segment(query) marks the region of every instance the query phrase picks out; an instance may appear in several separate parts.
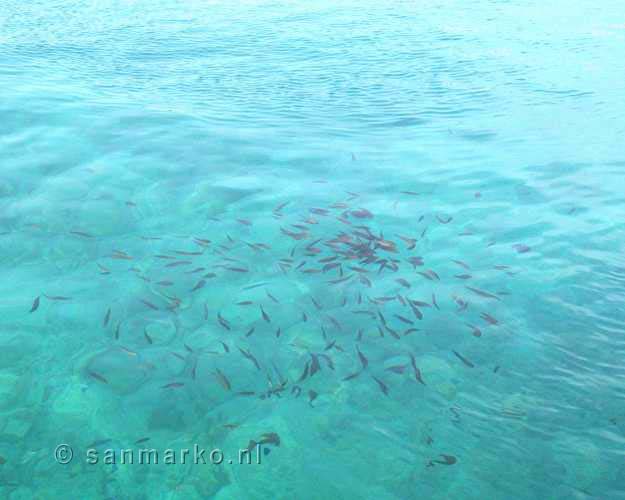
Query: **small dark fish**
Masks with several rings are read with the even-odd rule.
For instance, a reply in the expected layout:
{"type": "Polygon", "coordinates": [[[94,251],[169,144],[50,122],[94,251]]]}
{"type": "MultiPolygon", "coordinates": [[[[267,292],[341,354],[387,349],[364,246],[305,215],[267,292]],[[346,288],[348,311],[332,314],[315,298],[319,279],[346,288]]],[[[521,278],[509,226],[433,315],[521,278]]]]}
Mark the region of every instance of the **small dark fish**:
{"type": "Polygon", "coordinates": [[[250,226],[252,225],[252,222],[246,219],[237,219],[237,223],[238,222],[243,225],[250,226]]]}
{"type": "Polygon", "coordinates": [[[457,260],[453,260],[451,261],[459,265],[464,268],[464,269],[469,270],[470,268],[467,264],[461,261],[457,260]]]}
{"type": "Polygon", "coordinates": [[[99,374],[90,370],[88,370],[88,374],[92,377],[101,382],[104,383],[108,384],[108,380],[106,378],[99,374]]]}
{"type": "Polygon", "coordinates": [[[260,307],[259,305],[262,314],[262,318],[267,322],[271,322],[271,320],[269,316],[267,315],[262,306],[261,304],[260,307]]]}
{"type": "Polygon", "coordinates": [[[306,313],[304,312],[302,312],[302,320],[305,322],[307,322],[308,319],[306,313]]]}
{"type": "Polygon", "coordinates": [[[524,244],[516,244],[512,246],[517,252],[518,253],[526,253],[530,251],[531,249],[532,248],[524,244]]]}
{"type": "Polygon", "coordinates": [[[166,280],[162,281],[156,282],[157,285],[162,286],[171,286],[174,284],[173,282],[168,280],[166,280]]]}
{"type": "Polygon", "coordinates": [[[111,442],[113,440],[109,438],[105,438],[105,439],[96,440],[86,447],[89,449],[93,449],[103,445],[111,442]]]}
{"type": "Polygon", "coordinates": [[[396,281],[401,285],[404,287],[409,288],[410,288],[411,285],[410,284],[408,281],[402,278],[399,278],[394,281],[396,281]]]}
{"type": "Polygon", "coordinates": [[[140,300],[141,302],[148,307],[154,310],[159,310],[157,306],[148,301],[141,299],[140,300]]]}
{"type": "Polygon", "coordinates": [[[348,381],[355,378],[361,374],[361,371],[358,371],[354,373],[348,375],[341,380],[345,381],[348,381]]]}
{"type": "Polygon", "coordinates": [[[496,325],[500,322],[498,320],[489,314],[487,313],[481,313],[480,316],[483,319],[487,322],[492,325],[496,325]]]}
{"type": "Polygon", "coordinates": [[[248,337],[252,335],[255,330],[255,328],[253,325],[248,331],[246,334],[246,337],[248,337]]]}
{"type": "Polygon", "coordinates": [[[414,372],[415,378],[418,382],[424,385],[426,385],[422,378],[421,373],[417,366],[416,365],[416,361],[413,355],[411,354],[410,353],[411,364],[414,372]]]}
{"type": "Polygon", "coordinates": [[[471,328],[473,336],[477,337],[481,337],[482,333],[480,329],[477,327],[473,325],[467,323],[467,326],[471,328]]]}
{"type": "Polygon", "coordinates": [[[184,386],[184,383],[180,382],[173,382],[162,386],[163,389],[172,388],[179,388],[184,386]]]}
{"type": "Polygon", "coordinates": [[[148,335],[147,330],[144,329],[144,336],[149,344],[153,344],[153,341],[149,334],[148,335]]]}
{"type": "Polygon", "coordinates": [[[94,237],[90,234],[85,232],[79,231],[70,231],[70,234],[72,234],[83,237],[87,238],[91,238],[94,237]]]}
{"type": "Polygon", "coordinates": [[[357,346],[357,351],[359,359],[363,367],[363,369],[366,369],[368,366],[368,360],[362,353],[358,347],[357,346]]]}
{"type": "Polygon", "coordinates": [[[251,301],[244,301],[236,303],[236,305],[243,306],[251,305],[254,303],[251,301]]]}
{"type": "Polygon", "coordinates": [[[109,308],[106,313],[103,322],[103,327],[106,327],[108,324],[110,319],[111,309],[109,308]]]}
{"type": "Polygon", "coordinates": [[[317,310],[321,310],[322,308],[322,307],[312,296],[311,299],[313,303],[317,309],[317,310]]]}
{"type": "Polygon", "coordinates": [[[245,268],[233,267],[226,267],[226,269],[234,272],[243,273],[249,272],[249,270],[245,268]]]}
{"type": "Polygon", "coordinates": [[[313,390],[309,390],[308,394],[309,396],[309,404],[312,408],[313,405],[312,404],[314,400],[318,397],[318,393],[317,392],[313,390]]]}
{"type": "Polygon", "coordinates": [[[64,301],[71,300],[71,297],[61,296],[49,296],[46,294],[43,295],[49,300],[58,301],[64,301]]]}
{"type": "Polygon", "coordinates": [[[386,368],[386,371],[388,371],[399,374],[403,374],[407,367],[407,365],[396,365],[386,368]]]}
{"type": "Polygon", "coordinates": [[[225,342],[221,341],[220,342],[222,345],[224,349],[225,353],[229,353],[230,352],[229,348],[225,342]]]}
{"type": "Polygon", "coordinates": [[[497,373],[500,368],[500,366],[498,365],[496,366],[495,367],[493,371],[495,373],[497,373]]]}
{"type": "Polygon", "coordinates": [[[276,338],[279,338],[281,334],[281,328],[279,327],[276,332],[276,338]]]}
{"type": "Polygon", "coordinates": [[[419,195],[419,193],[412,191],[400,191],[401,194],[403,194],[415,196],[419,195]]]}
{"type": "Polygon", "coordinates": [[[150,440],[150,438],[149,437],[146,437],[139,439],[133,444],[141,444],[146,442],[150,440]]]}
{"type": "Polygon", "coordinates": [[[239,347],[239,350],[245,358],[251,361],[256,367],[259,371],[261,369],[259,364],[256,358],[249,351],[245,351],[239,347]]]}
{"type": "Polygon", "coordinates": [[[217,368],[216,369],[215,375],[219,383],[224,389],[228,391],[231,389],[231,385],[229,381],[225,375],[217,368]]]}
{"type": "Polygon", "coordinates": [[[462,274],[460,275],[455,275],[454,277],[458,279],[465,280],[471,279],[472,277],[471,275],[467,274],[462,274]]]}
{"type": "Polygon", "coordinates": [[[376,382],[383,393],[388,396],[389,390],[388,392],[388,387],[380,380],[377,377],[373,376],[372,377],[376,382]]]}
{"type": "Polygon", "coordinates": [[[193,292],[202,288],[205,286],[206,282],[205,280],[200,280],[191,291],[192,292],[193,292]]]}
{"type": "Polygon", "coordinates": [[[497,296],[481,290],[467,286],[465,288],[469,289],[470,290],[480,296],[487,298],[492,298],[498,300],[502,300],[497,296]]]}
{"type": "Polygon", "coordinates": [[[413,325],[414,323],[413,321],[400,315],[396,314],[393,315],[401,321],[407,324],[413,325]]]}
{"type": "Polygon", "coordinates": [[[437,303],[436,298],[434,293],[432,293],[432,303],[436,308],[436,309],[440,310],[440,309],[437,303]]]}
{"type": "Polygon", "coordinates": [[[473,368],[474,366],[474,364],[470,361],[454,350],[451,351],[467,366],[473,368]]]}
{"type": "Polygon", "coordinates": [[[166,265],[165,267],[177,267],[183,265],[188,265],[193,263],[190,261],[176,261],[166,265]]]}
{"type": "Polygon", "coordinates": [[[434,460],[429,462],[428,466],[433,466],[434,463],[445,465],[452,465],[456,463],[457,462],[457,458],[453,456],[449,455],[441,454],[442,459],[444,460],[434,460]]]}
{"type": "Polygon", "coordinates": [[[118,340],[120,336],[120,327],[121,325],[122,324],[118,323],[116,328],[114,336],[116,340],[118,340]]]}
{"type": "Polygon", "coordinates": [[[222,317],[220,313],[219,312],[217,316],[219,324],[222,326],[226,329],[230,331],[231,329],[229,322],[222,317]]]}
{"type": "Polygon", "coordinates": [[[436,217],[439,222],[443,224],[446,224],[450,222],[453,218],[453,217],[449,216],[446,220],[442,218],[437,215],[436,217]]]}
{"type": "Polygon", "coordinates": [[[31,313],[36,311],[38,308],[40,304],[40,296],[37,296],[34,300],[31,308],[29,312],[31,313]]]}
{"type": "Polygon", "coordinates": [[[277,299],[270,293],[266,289],[266,293],[268,297],[276,303],[279,303],[278,299],[277,299]]]}
{"type": "Polygon", "coordinates": [[[411,304],[411,308],[413,312],[413,313],[417,319],[421,320],[423,319],[423,315],[417,306],[411,304]]]}
{"type": "Polygon", "coordinates": [[[311,354],[312,362],[311,360],[310,371],[310,377],[312,377],[316,372],[320,371],[320,366],[318,358],[318,356],[314,354],[311,354]]]}

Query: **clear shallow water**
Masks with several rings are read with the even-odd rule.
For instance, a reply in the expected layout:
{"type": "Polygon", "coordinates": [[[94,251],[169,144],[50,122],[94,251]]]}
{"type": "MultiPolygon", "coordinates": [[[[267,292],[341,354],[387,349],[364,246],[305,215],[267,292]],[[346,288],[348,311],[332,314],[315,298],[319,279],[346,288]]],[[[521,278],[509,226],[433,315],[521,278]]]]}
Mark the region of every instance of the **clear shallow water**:
{"type": "Polygon", "coordinates": [[[466,2],[316,3],[224,2],[8,2],[0,10],[0,240],[2,300],[0,304],[0,490],[3,498],[217,499],[625,498],[625,270],[623,221],[625,20],[620,2],[466,2]],[[220,448],[228,459],[266,433],[278,433],[280,445],[264,443],[261,464],[86,464],[86,449],[153,449],[220,448]],[[68,466],[56,463],[53,452],[59,443],[71,444],[75,457],[68,466]],[[443,454],[456,458],[452,465],[433,462],[443,454]]]}

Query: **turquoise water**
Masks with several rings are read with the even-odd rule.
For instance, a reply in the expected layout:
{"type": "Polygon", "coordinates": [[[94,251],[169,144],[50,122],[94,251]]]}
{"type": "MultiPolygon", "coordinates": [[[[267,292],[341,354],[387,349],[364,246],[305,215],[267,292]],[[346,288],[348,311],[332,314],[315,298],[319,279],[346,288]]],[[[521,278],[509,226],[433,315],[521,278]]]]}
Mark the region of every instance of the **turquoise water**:
{"type": "Polygon", "coordinates": [[[0,497],[11,499],[494,499],[625,499],[625,149],[625,13],[621,2],[458,1],[408,2],[229,2],[4,0],[0,8],[0,497]],[[121,449],[158,451],[160,463],[121,463],[121,449]],[[194,446],[223,453],[223,463],[193,463],[194,446]],[[166,450],[192,449],[186,462],[164,463],[166,450]],[[249,446],[252,464],[237,458],[249,446]]]}

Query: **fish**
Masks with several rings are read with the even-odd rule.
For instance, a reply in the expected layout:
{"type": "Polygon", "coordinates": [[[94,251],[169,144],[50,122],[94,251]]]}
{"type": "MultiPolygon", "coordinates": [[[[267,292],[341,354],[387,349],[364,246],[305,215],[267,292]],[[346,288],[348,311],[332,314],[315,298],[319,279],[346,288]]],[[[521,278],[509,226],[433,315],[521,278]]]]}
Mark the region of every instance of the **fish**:
{"type": "Polygon", "coordinates": [[[435,308],[436,306],[436,309],[440,310],[440,309],[437,303],[435,294],[433,292],[432,294],[432,303],[435,308]]]}
{"type": "Polygon", "coordinates": [[[387,368],[386,367],[386,371],[388,371],[399,374],[403,374],[405,370],[407,367],[407,365],[395,365],[387,368]]]}
{"type": "Polygon", "coordinates": [[[244,273],[249,272],[249,269],[237,267],[226,267],[227,270],[240,273],[244,273]]]}
{"type": "Polygon", "coordinates": [[[263,305],[259,305],[262,314],[262,318],[267,322],[271,322],[271,320],[270,318],[264,310],[262,306],[263,305]]]}
{"type": "Polygon", "coordinates": [[[222,327],[223,326],[226,329],[230,331],[231,329],[229,322],[222,317],[220,313],[217,314],[218,321],[222,327]]]}
{"type": "Polygon", "coordinates": [[[153,344],[153,341],[150,335],[148,334],[146,329],[144,329],[144,336],[147,341],[149,344],[153,344]]]}
{"type": "Polygon", "coordinates": [[[255,330],[255,328],[253,325],[248,331],[245,336],[248,337],[252,335],[255,330]]]}
{"type": "Polygon", "coordinates": [[[245,301],[237,302],[236,305],[243,306],[252,305],[253,303],[254,302],[247,300],[249,301],[245,301]]]}
{"type": "Polygon", "coordinates": [[[362,373],[361,371],[357,371],[357,372],[350,374],[346,376],[341,380],[345,381],[348,381],[353,379],[360,375],[362,373]]]}
{"type": "Polygon", "coordinates": [[[110,318],[111,310],[109,307],[105,315],[103,322],[103,327],[105,327],[108,325],[110,318]]]}
{"type": "Polygon", "coordinates": [[[94,236],[90,234],[85,232],[79,231],[70,231],[70,234],[72,234],[83,237],[87,238],[91,238],[94,236]]]}
{"type": "Polygon", "coordinates": [[[163,280],[163,281],[156,282],[157,285],[162,286],[172,286],[174,283],[171,281],[167,280],[163,280]]]}
{"type": "Polygon", "coordinates": [[[266,295],[272,300],[276,303],[279,303],[279,300],[274,297],[270,292],[266,290],[266,295]]]}
{"type": "Polygon", "coordinates": [[[456,357],[462,361],[465,365],[471,368],[475,367],[474,366],[474,364],[470,361],[454,350],[452,350],[452,351],[456,357]]]}
{"type": "Polygon", "coordinates": [[[421,373],[417,366],[416,365],[416,361],[413,354],[410,354],[410,358],[412,367],[414,372],[415,378],[416,381],[424,385],[426,385],[422,378],[421,373]]]}
{"type": "Polygon", "coordinates": [[[444,219],[443,219],[437,215],[436,216],[436,217],[439,222],[443,224],[447,224],[448,223],[452,220],[453,220],[453,217],[449,216],[446,220],[444,219]]]}
{"type": "Polygon", "coordinates": [[[407,324],[413,325],[414,323],[413,321],[403,316],[396,314],[394,314],[395,317],[401,321],[407,324]]]}
{"type": "Polygon", "coordinates": [[[238,347],[239,350],[245,358],[249,360],[254,364],[257,369],[257,370],[261,370],[260,366],[257,360],[251,353],[251,352],[243,350],[242,348],[238,347]]]}
{"type": "Polygon", "coordinates": [[[37,296],[34,300],[32,304],[31,308],[29,312],[31,313],[35,312],[38,308],[40,304],[40,296],[37,296]]]}
{"type": "Polygon", "coordinates": [[[317,310],[321,310],[322,308],[322,306],[312,297],[311,296],[311,300],[317,309],[317,310]]]}
{"type": "Polygon", "coordinates": [[[311,354],[311,359],[312,357],[310,368],[310,377],[312,377],[316,372],[320,371],[320,366],[318,358],[318,356],[314,354],[311,354]]]}
{"type": "Polygon", "coordinates": [[[388,396],[389,392],[388,388],[381,380],[376,377],[372,375],[371,377],[375,380],[382,392],[387,396],[388,396]]]}
{"type": "Polygon", "coordinates": [[[477,327],[473,325],[467,323],[466,325],[473,330],[472,331],[473,336],[477,337],[481,337],[482,333],[480,329],[477,327]]]}
{"type": "Polygon", "coordinates": [[[478,295],[486,298],[490,298],[495,299],[499,301],[501,300],[501,298],[497,296],[481,290],[471,287],[467,286],[464,288],[466,288],[478,295]]]}
{"type": "Polygon", "coordinates": [[[167,268],[173,267],[177,267],[179,266],[192,264],[192,262],[191,261],[187,261],[184,260],[180,261],[176,261],[168,264],[167,263],[165,267],[169,267],[167,268]]]}
{"type": "Polygon", "coordinates": [[[363,354],[357,346],[357,353],[363,369],[366,369],[368,366],[368,360],[363,354]]]}
{"type": "Polygon", "coordinates": [[[72,299],[71,297],[63,296],[50,296],[46,294],[43,295],[49,300],[58,301],[67,301],[72,299]]]}
{"type": "Polygon", "coordinates": [[[512,246],[517,252],[518,253],[526,253],[530,251],[531,249],[532,248],[524,244],[516,244],[512,246]]]}
{"type": "Polygon", "coordinates": [[[410,283],[406,280],[402,278],[399,278],[394,281],[398,282],[401,285],[407,288],[409,288],[411,287],[410,283]]]}
{"type": "Polygon", "coordinates": [[[487,322],[492,325],[496,325],[500,322],[498,320],[489,314],[487,313],[481,313],[480,316],[483,319],[487,322]]]}
{"type": "Polygon", "coordinates": [[[215,375],[219,384],[227,391],[231,391],[231,385],[227,377],[217,368],[216,367],[215,375]]]}
{"type": "Polygon", "coordinates": [[[309,390],[308,394],[309,396],[309,404],[312,408],[313,407],[312,402],[318,397],[318,393],[317,392],[313,390],[309,390]]]}
{"type": "Polygon", "coordinates": [[[90,376],[103,383],[104,383],[108,384],[108,380],[103,376],[96,372],[94,372],[90,370],[87,371],[87,372],[90,376]]]}
{"type": "Polygon", "coordinates": [[[181,382],[172,382],[160,387],[164,389],[171,388],[179,388],[184,386],[185,384],[181,382]]]}
{"type": "Polygon", "coordinates": [[[194,287],[191,291],[192,292],[196,291],[204,287],[206,283],[206,281],[204,280],[200,280],[194,287]]]}
{"type": "Polygon", "coordinates": [[[458,279],[465,280],[471,279],[472,277],[471,275],[467,274],[462,274],[460,275],[455,275],[454,277],[458,279]]]}
{"type": "Polygon", "coordinates": [[[150,437],[144,437],[139,439],[134,443],[135,445],[144,443],[150,440],[150,437]]]}
{"type": "Polygon", "coordinates": [[[118,323],[116,328],[114,336],[116,340],[118,340],[120,335],[120,329],[121,323],[118,323]]]}
{"type": "Polygon", "coordinates": [[[441,454],[440,456],[444,459],[442,460],[433,460],[429,461],[427,467],[435,466],[433,465],[435,464],[452,465],[456,463],[457,462],[457,458],[453,456],[449,455],[441,454]]]}
{"type": "Polygon", "coordinates": [[[469,265],[462,261],[457,260],[453,260],[451,261],[457,264],[467,270],[471,270],[470,269],[469,265]]]}
{"type": "Polygon", "coordinates": [[[155,305],[148,301],[143,299],[139,299],[143,304],[150,308],[154,310],[159,310],[159,308],[155,305]]]}

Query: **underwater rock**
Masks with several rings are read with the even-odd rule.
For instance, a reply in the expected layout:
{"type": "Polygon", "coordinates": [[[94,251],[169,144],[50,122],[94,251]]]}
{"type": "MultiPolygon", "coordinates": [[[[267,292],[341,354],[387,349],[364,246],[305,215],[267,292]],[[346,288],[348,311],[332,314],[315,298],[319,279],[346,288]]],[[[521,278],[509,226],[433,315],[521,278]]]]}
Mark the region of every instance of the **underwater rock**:
{"type": "Polygon", "coordinates": [[[0,373],[0,409],[7,409],[15,405],[19,398],[24,386],[24,382],[23,378],[6,370],[1,372],[0,373]]]}
{"type": "Polygon", "coordinates": [[[430,355],[426,355],[417,359],[416,364],[426,385],[432,387],[440,394],[448,400],[453,400],[457,392],[457,388],[453,380],[455,376],[455,370],[444,360],[435,356],[430,355]]]}
{"type": "Polygon", "coordinates": [[[130,350],[119,347],[114,347],[93,355],[85,364],[82,376],[84,382],[100,384],[107,389],[119,394],[128,394],[134,392],[149,379],[154,370],[155,366],[145,360],[143,356],[130,350]]]}
{"type": "Polygon", "coordinates": [[[566,483],[578,489],[584,490],[589,488],[592,484],[600,479],[604,472],[604,465],[601,459],[601,453],[599,447],[586,438],[571,436],[567,436],[557,440],[552,447],[556,462],[565,468],[566,483]]]}

